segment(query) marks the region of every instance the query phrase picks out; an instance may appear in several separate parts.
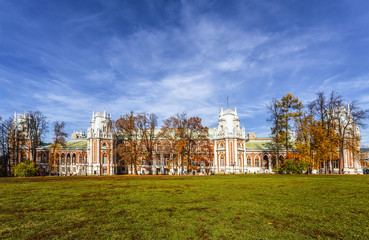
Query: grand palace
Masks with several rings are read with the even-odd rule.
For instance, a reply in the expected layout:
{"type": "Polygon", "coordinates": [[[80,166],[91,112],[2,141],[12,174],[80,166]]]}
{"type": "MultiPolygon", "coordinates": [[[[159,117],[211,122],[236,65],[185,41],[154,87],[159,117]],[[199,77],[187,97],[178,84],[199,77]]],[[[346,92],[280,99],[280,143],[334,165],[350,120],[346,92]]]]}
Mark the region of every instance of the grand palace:
{"type": "MultiPolygon", "coordinates": [[[[224,110],[222,106],[219,113],[218,126],[213,128],[209,128],[209,137],[211,141],[212,151],[212,160],[206,163],[204,162],[199,163],[197,168],[189,174],[236,173],[273,173],[273,165],[272,156],[275,155],[271,148],[271,138],[260,138],[256,137],[255,133],[245,133],[245,128],[240,126],[240,121],[237,112],[237,108],[224,110]]],[[[66,146],[57,150],[57,158],[59,159],[58,170],[58,175],[111,175],[132,173],[132,169],[128,166],[124,165],[124,161],[120,161],[116,153],[116,143],[114,139],[114,131],[111,124],[112,119],[110,114],[106,113],[104,109],[104,112],[93,112],[91,121],[86,133],[83,131],[75,131],[71,136],[71,140],[66,142],[66,146]]],[[[165,151],[165,144],[171,143],[164,139],[158,141],[155,147],[153,164],[147,165],[143,158],[138,167],[138,174],[177,174],[184,173],[186,169],[174,169],[169,166],[168,161],[172,156],[171,152],[165,151]]],[[[33,159],[29,149],[25,148],[21,151],[18,158],[18,163],[28,159],[35,161],[38,167],[46,174],[49,170],[49,166],[50,144],[40,144],[37,148],[37,159],[33,159]]],[[[362,173],[362,168],[360,160],[356,159],[346,150],[344,160],[344,172],[351,174],[358,174],[362,173]]],[[[27,113],[22,114],[18,114],[14,116],[14,125],[21,129],[26,127],[27,119],[27,113]]],[[[338,161],[333,161],[331,168],[334,172],[338,172],[338,161]]],[[[285,158],[285,153],[281,152],[279,158],[285,158]]],[[[314,172],[319,172],[319,169],[315,169],[314,172]]]]}

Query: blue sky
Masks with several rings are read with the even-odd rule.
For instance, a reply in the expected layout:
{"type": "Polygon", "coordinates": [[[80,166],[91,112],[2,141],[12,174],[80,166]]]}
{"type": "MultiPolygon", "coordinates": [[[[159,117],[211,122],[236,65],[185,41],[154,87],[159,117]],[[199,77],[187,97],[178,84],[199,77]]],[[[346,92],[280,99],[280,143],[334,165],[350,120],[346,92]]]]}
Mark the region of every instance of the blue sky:
{"type": "MultiPolygon", "coordinates": [[[[51,122],[58,120],[66,122],[68,132],[88,128],[92,110],[103,111],[104,106],[116,118],[131,110],[138,112],[155,112],[162,119],[183,111],[202,117],[206,126],[213,126],[217,123],[220,104],[226,105],[227,95],[231,106],[237,103],[238,112],[247,132],[256,132],[256,136],[269,136],[266,105],[274,97],[278,98],[289,92],[306,102],[313,100],[317,91],[337,91],[348,100],[358,100],[362,108],[369,108],[369,1],[228,1],[66,1],[22,1],[0,0],[0,115],[7,117],[12,115],[15,109],[19,112],[25,110],[41,110],[51,122]]],[[[363,144],[369,145],[369,129],[362,130],[363,144]]]]}

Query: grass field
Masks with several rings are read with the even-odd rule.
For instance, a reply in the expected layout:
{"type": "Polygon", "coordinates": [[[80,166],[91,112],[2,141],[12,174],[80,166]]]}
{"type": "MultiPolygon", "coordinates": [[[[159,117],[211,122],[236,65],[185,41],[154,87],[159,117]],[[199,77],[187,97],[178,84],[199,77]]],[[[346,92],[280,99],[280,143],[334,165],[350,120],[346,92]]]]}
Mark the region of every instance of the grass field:
{"type": "Polygon", "coordinates": [[[322,176],[250,175],[182,176],[177,177],[161,176],[86,177],[0,178],[0,238],[23,239],[61,238],[103,239],[113,238],[126,239],[308,239],[312,238],[369,239],[369,176],[322,176]]]}

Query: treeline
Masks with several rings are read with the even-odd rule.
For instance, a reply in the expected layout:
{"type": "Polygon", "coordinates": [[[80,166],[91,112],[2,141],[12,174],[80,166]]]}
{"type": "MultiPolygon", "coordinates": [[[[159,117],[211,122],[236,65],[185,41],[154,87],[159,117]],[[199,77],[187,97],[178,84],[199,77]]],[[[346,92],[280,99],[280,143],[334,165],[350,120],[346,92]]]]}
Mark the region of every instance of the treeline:
{"type": "Polygon", "coordinates": [[[277,172],[291,172],[300,173],[304,170],[312,171],[312,169],[319,169],[324,168],[324,173],[332,173],[334,167],[338,167],[339,173],[343,173],[345,167],[346,155],[350,155],[354,159],[360,158],[360,136],[359,127],[365,127],[364,120],[368,118],[368,110],[361,109],[356,101],[346,102],[343,97],[335,92],[332,92],[328,95],[319,91],[316,95],[316,99],[304,105],[298,98],[289,93],[285,95],[280,99],[273,99],[267,106],[269,114],[267,121],[271,123],[272,149],[275,153],[273,160],[277,172]],[[287,153],[285,158],[278,157],[282,151],[287,153]]]}
{"type": "Polygon", "coordinates": [[[203,162],[208,165],[212,154],[212,147],[211,142],[208,137],[208,128],[203,126],[201,118],[197,117],[188,117],[186,113],[178,114],[165,120],[162,127],[158,128],[158,118],[156,114],[149,114],[145,113],[137,114],[130,112],[120,117],[115,123],[115,127],[117,146],[116,151],[121,162],[130,167],[131,173],[138,174],[137,169],[137,165],[144,165],[148,166],[151,175],[152,169],[155,160],[161,161],[165,161],[169,169],[173,169],[176,174],[183,174],[185,170],[188,172],[198,167],[199,163],[203,162]],[[155,153],[170,154],[165,159],[161,159],[154,155],[155,153]]]}

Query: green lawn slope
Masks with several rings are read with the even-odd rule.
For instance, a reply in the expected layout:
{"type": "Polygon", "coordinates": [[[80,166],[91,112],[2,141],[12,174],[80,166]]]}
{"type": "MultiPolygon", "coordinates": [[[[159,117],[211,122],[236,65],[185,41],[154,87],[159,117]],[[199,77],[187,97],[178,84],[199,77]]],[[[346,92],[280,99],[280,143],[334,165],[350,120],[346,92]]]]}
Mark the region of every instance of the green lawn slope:
{"type": "Polygon", "coordinates": [[[313,239],[317,238],[328,239],[369,239],[369,176],[330,176],[318,175],[312,176],[302,175],[298,176],[284,175],[248,175],[180,176],[154,176],[74,177],[0,178],[0,239],[182,239],[313,239]]]}

